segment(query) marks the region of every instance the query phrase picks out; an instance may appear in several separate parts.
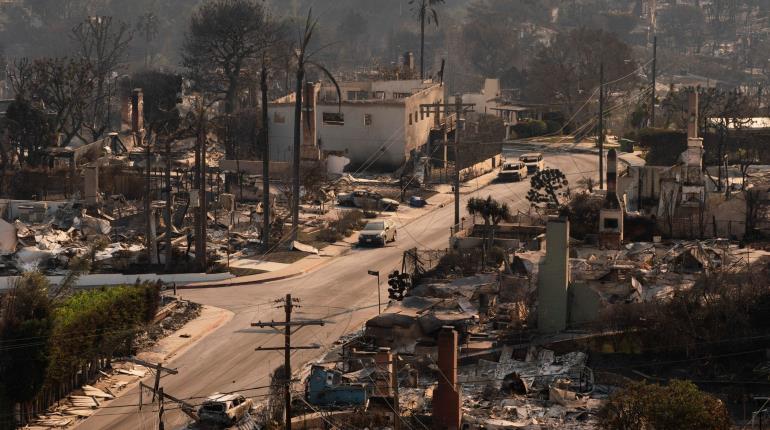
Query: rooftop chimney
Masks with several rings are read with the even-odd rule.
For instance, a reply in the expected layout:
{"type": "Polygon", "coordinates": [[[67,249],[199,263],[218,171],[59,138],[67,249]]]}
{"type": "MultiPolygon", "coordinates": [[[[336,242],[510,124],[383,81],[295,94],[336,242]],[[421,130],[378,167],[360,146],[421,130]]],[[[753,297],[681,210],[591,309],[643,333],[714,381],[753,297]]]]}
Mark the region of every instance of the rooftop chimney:
{"type": "Polygon", "coordinates": [[[135,88],[132,93],[131,102],[131,130],[133,133],[137,133],[144,129],[143,119],[143,93],[141,88],[135,88]]]}
{"type": "Polygon", "coordinates": [[[607,171],[606,176],[607,188],[607,192],[605,200],[600,211],[599,240],[601,246],[608,249],[620,249],[622,243],[624,232],[624,212],[617,193],[617,155],[615,149],[611,149],[608,153],[607,158],[607,171]]]}
{"type": "Polygon", "coordinates": [[[317,104],[317,84],[313,82],[306,82],[302,97],[303,112],[301,117],[303,134],[302,146],[300,156],[302,160],[317,161],[320,159],[320,152],[317,143],[317,120],[316,116],[317,104]]]}
{"type": "Polygon", "coordinates": [[[699,106],[697,89],[692,89],[688,94],[688,112],[689,116],[688,125],[688,139],[693,139],[698,138],[698,110],[699,106]]]}
{"type": "Polygon", "coordinates": [[[460,394],[457,388],[457,363],[458,335],[452,326],[443,326],[440,331],[438,337],[438,366],[440,374],[438,378],[438,386],[434,392],[433,405],[433,428],[444,430],[459,430],[461,425],[460,394]]]}
{"type": "Polygon", "coordinates": [[[415,68],[415,61],[413,52],[409,51],[408,51],[404,53],[403,62],[404,68],[408,70],[413,71],[415,68]]]}
{"type": "Polygon", "coordinates": [[[607,193],[606,195],[608,200],[613,199],[617,200],[616,188],[617,176],[617,154],[615,149],[609,149],[607,156],[607,168],[606,175],[607,193]]]}
{"type": "Polygon", "coordinates": [[[569,222],[567,218],[559,217],[551,217],[548,221],[546,229],[546,252],[545,261],[540,265],[538,283],[538,330],[544,333],[560,332],[566,329],[568,308],[569,262],[569,222]]]}

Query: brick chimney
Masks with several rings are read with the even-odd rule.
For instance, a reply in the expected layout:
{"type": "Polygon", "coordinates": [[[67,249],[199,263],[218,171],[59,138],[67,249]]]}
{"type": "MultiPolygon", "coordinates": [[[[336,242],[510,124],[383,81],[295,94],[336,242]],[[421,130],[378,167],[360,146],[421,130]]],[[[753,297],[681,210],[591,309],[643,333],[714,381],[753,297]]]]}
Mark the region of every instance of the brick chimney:
{"type": "Polygon", "coordinates": [[[692,89],[688,94],[688,112],[689,116],[688,123],[688,130],[687,134],[688,140],[698,138],[698,126],[699,122],[698,113],[699,104],[698,97],[698,93],[696,89],[692,89]]]}
{"type": "Polygon", "coordinates": [[[375,378],[375,384],[373,396],[378,397],[384,397],[388,398],[392,397],[393,380],[396,376],[393,370],[393,356],[390,348],[384,347],[380,347],[376,353],[374,358],[376,371],[375,378]]]}
{"type": "Polygon", "coordinates": [[[544,262],[540,264],[538,282],[538,305],[537,309],[538,315],[538,330],[543,333],[553,333],[562,331],[566,329],[568,308],[568,292],[570,268],[569,261],[569,220],[564,217],[552,217],[547,221],[546,234],[546,253],[544,262]]]}
{"type": "Polygon", "coordinates": [[[607,167],[606,176],[607,192],[606,197],[608,200],[613,199],[617,199],[617,154],[615,149],[609,149],[607,156],[607,167]]]}
{"type": "Polygon", "coordinates": [[[312,82],[307,82],[304,88],[302,97],[303,97],[302,103],[303,107],[302,118],[302,126],[303,136],[300,156],[302,160],[317,161],[320,159],[320,151],[317,144],[317,120],[316,116],[317,106],[317,84],[312,82]]]}
{"type": "Polygon", "coordinates": [[[615,149],[610,149],[607,156],[607,170],[606,174],[607,192],[605,200],[600,211],[600,217],[599,234],[600,246],[609,249],[620,249],[623,240],[624,232],[624,212],[617,193],[617,154],[615,149]]]}
{"type": "Polygon", "coordinates": [[[133,133],[137,133],[144,129],[143,119],[143,93],[141,88],[136,88],[132,91],[131,104],[131,130],[133,133]]]}
{"type": "Polygon", "coordinates": [[[434,392],[433,403],[433,428],[437,430],[459,430],[461,426],[460,394],[458,390],[457,377],[458,335],[452,326],[444,326],[438,334],[438,366],[440,374],[438,378],[438,386],[434,392]]]}
{"type": "Polygon", "coordinates": [[[403,65],[405,69],[410,71],[414,71],[415,67],[415,60],[414,53],[410,51],[408,51],[404,53],[403,60],[403,65]]]}

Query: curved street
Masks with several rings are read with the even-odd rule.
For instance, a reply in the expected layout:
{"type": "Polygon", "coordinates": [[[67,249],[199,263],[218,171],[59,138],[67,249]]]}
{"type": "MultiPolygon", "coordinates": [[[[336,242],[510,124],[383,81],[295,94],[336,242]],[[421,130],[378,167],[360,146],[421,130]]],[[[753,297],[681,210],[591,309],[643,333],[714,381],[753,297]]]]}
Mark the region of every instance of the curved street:
{"type": "MultiPolygon", "coordinates": [[[[240,391],[259,402],[267,390],[261,387],[269,384],[270,373],[283,362],[283,352],[255,352],[257,346],[283,346],[283,336],[268,328],[260,329],[250,327],[250,323],[258,321],[283,320],[283,309],[277,309],[274,300],[290,293],[301,301],[295,312],[295,319],[324,319],[328,323],[322,327],[305,326],[291,337],[294,345],[322,344],[322,350],[294,351],[292,365],[295,371],[308,362],[318,357],[341,336],[361,328],[366,320],[377,314],[377,290],[375,278],[367,275],[367,270],[379,270],[382,275],[401,265],[402,251],[416,246],[422,249],[445,249],[448,245],[449,229],[453,220],[453,205],[449,204],[431,211],[399,228],[397,241],[381,249],[352,249],[350,253],[333,259],[306,275],[270,283],[183,291],[181,297],[200,303],[226,309],[236,313],[231,321],[210,334],[165,365],[179,369],[179,374],[163,376],[162,384],[166,393],[196,403],[214,392],[240,391]]],[[[131,429],[154,428],[158,416],[149,404],[140,413],[137,406],[139,402],[138,389],[134,388],[79,425],[79,429],[131,429]]],[[[583,177],[596,177],[598,157],[594,154],[545,154],[546,166],[562,169],[572,183],[583,177]]],[[[470,196],[490,196],[508,203],[513,211],[527,209],[526,193],[529,187],[529,180],[516,183],[494,183],[473,193],[462,195],[461,212],[465,213],[465,203],[470,196]]],[[[182,428],[188,420],[186,415],[170,404],[164,414],[167,429],[182,428]]],[[[386,280],[382,279],[383,300],[386,300],[386,280]]],[[[392,216],[399,224],[398,213],[392,216]]]]}

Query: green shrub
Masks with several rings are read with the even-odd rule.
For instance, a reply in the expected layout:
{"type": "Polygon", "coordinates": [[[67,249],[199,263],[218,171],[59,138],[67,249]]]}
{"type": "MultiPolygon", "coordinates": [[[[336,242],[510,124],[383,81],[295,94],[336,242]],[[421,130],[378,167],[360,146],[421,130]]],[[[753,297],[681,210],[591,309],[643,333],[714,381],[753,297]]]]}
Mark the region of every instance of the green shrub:
{"type": "Polygon", "coordinates": [[[538,120],[533,120],[535,121],[530,121],[530,124],[532,136],[539,136],[543,135],[547,133],[548,129],[546,122],[538,120]]]}
{"type": "MultiPolygon", "coordinates": [[[[519,138],[527,138],[540,136],[546,134],[548,131],[548,126],[545,121],[535,120],[522,120],[513,126],[513,130],[519,138]]],[[[557,129],[561,127],[559,126],[557,129]]]]}
{"type": "Polygon", "coordinates": [[[633,383],[612,395],[602,410],[602,426],[607,429],[668,429],[691,430],[727,430],[732,426],[726,406],[718,399],[699,390],[691,381],[672,380],[667,386],[643,383],[633,383]]]}
{"type": "MultiPolygon", "coordinates": [[[[49,281],[37,271],[23,274],[0,300],[0,344],[4,347],[0,351],[0,402],[0,412],[5,418],[6,422],[14,416],[14,403],[28,401],[34,398],[44,384],[49,362],[49,338],[51,334],[53,306],[49,296],[49,281]]],[[[16,428],[10,423],[10,428],[16,428]]]]}
{"type": "Polygon", "coordinates": [[[645,128],[638,131],[638,143],[646,153],[645,158],[648,165],[652,165],[667,166],[676,164],[681,153],[685,151],[687,147],[687,136],[686,132],[675,130],[652,128],[645,128]]]}
{"type": "Polygon", "coordinates": [[[96,290],[81,291],[69,297],[57,307],[54,313],[54,326],[52,338],[50,364],[48,378],[52,381],[61,381],[82,365],[98,358],[111,357],[116,353],[129,354],[131,342],[139,329],[153,319],[159,305],[159,288],[155,285],[145,284],[101,288],[96,290]]]}
{"type": "Polygon", "coordinates": [[[562,123],[559,122],[554,120],[546,120],[545,122],[546,126],[546,130],[547,134],[555,134],[560,132],[562,127],[562,123]]]}

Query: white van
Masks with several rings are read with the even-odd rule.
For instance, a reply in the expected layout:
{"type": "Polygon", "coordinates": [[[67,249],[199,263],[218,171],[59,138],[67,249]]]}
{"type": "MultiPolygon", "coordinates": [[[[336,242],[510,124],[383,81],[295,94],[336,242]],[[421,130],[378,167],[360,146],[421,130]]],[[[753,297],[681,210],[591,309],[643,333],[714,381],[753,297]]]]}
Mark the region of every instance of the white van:
{"type": "Polygon", "coordinates": [[[528,173],[531,174],[543,169],[545,167],[542,153],[527,153],[520,156],[518,159],[526,165],[528,173]]]}

